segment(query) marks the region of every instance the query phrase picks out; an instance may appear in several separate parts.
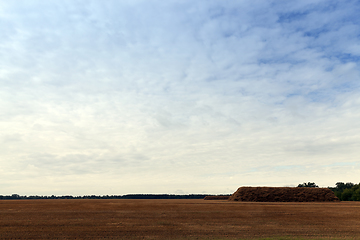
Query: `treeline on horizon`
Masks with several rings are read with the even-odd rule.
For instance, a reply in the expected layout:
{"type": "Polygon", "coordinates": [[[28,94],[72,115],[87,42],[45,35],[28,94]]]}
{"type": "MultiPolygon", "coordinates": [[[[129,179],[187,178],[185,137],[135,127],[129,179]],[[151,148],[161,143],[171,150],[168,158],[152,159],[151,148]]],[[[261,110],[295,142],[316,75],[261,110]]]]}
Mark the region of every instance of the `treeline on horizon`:
{"type": "MultiPolygon", "coordinates": [[[[345,183],[341,182],[337,182],[335,187],[327,187],[334,192],[335,196],[339,198],[340,201],[360,201],[360,182],[359,184],[355,184],[350,182],[345,183]]],[[[298,187],[319,187],[313,182],[309,182],[307,183],[299,184],[298,187]]]]}
{"type": "Polygon", "coordinates": [[[360,182],[359,184],[355,184],[350,182],[346,183],[341,182],[337,182],[336,185],[336,187],[332,188],[329,187],[341,201],[360,201],[360,182]]]}
{"type": "MultiPolygon", "coordinates": [[[[222,194],[218,195],[210,194],[190,194],[186,195],[166,194],[138,194],[116,195],[94,195],[74,196],[70,195],[58,196],[53,195],[49,196],[37,196],[39,195],[31,196],[21,196],[17,194],[10,195],[5,195],[7,196],[0,195],[0,200],[9,200],[32,199],[203,199],[207,196],[231,196],[231,194],[222,194]]],[[[341,182],[337,182],[335,187],[327,187],[333,191],[336,196],[342,201],[360,201],[360,183],[356,184],[349,182],[345,183],[341,182]]],[[[299,184],[297,187],[319,187],[313,182],[299,184]]]]}
{"type": "MultiPolygon", "coordinates": [[[[165,194],[138,194],[116,195],[94,195],[74,196],[70,195],[58,196],[53,195],[49,196],[37,196],[39,195],[31,196],[21,196],[17,194],[13,194],[11,195],[5,195],[7,196],[0,195],[0,200],[4,200],[37,199],[202,199],[206,197],[207,196],[215,196],[215,195],[207,194],[193,194],[185,195],[165,194]]],[[[217,196],[224,196],[226,195],[216,195],[217,196]]],[[[227,195],[226,196],[230,196],[231,194],[227,195]]]]}

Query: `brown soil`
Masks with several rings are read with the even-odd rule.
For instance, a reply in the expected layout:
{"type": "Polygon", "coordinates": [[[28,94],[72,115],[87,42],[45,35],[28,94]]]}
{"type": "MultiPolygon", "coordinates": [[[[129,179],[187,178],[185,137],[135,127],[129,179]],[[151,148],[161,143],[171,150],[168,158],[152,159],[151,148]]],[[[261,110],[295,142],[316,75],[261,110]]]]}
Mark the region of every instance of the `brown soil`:
{"type": "Polygon", "coordinates": [[[327,188],[323,188],[289,187],[241,187],[228,199],[231,201],[237,201],[260,202],[335,202],[339,200],[331,190],[327,188]]]}
{"type": "Polygon", "coordinates": [[[335,238],[360,239],[360,202],[296,203],[271,203],[223,201],[187,200],[1,200],[0,205],[0,239],[7,239],[248,239],[270,237],[277,240],[281,236],[286,236],[290,238],[296,236],[302,239],[314,239],[335,238]]]}
{"type": "Polygon", "coordinates": [[[203,199],[206,200],[228,200],[229,198],[229,196],[226,196],[221,195],[217,196],[207,196],[203,199]]]}

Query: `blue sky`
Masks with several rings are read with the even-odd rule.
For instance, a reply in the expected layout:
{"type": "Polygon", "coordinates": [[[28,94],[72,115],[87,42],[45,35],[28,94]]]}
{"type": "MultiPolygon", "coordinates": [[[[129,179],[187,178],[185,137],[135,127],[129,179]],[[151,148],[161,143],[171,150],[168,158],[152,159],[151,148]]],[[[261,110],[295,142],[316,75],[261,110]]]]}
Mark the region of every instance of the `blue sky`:
{"type": "Polygon", "coordinates": [[[312,181],[323,187],[332,186],[339,181],[358,183],[360,174],[360,20],[358,16],[360,5],[358,1],[216,1],[102,1],[98,0],[90,1],[10,1],[0,0],[0,194],[17,194],[62,195],[148,193],[231,193],[241,186],[295,186],[300,183],[312,181]]]}

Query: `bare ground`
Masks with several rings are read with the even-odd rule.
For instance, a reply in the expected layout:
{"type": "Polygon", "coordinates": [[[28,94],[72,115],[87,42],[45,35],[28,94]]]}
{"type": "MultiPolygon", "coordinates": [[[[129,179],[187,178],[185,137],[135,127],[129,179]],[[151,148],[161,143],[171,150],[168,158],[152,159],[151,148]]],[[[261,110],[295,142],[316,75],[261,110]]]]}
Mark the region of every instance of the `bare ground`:
{"type": "Polygon", "coordinates": [[[328,239],[360,239],[360,202],[298,203],[273,203],[245,202],[190,200],[0,200],[0,239],[7,239],[261,239],[268,237],[275,239],[282,237],[287,237],[286,239],[328,239]]]}

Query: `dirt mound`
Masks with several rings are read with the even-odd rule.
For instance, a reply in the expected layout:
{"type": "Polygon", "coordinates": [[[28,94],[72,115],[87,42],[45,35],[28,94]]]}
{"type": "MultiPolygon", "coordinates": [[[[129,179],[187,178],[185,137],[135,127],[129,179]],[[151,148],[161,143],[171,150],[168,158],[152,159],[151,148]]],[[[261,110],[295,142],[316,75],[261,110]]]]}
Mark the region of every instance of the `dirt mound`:
{"type": "Polygon", "coordinates": [[[226,195],[219,195],[217,196],[207,196],[203,199],[206,200],[228,200],[230,196],[226,195]]]}
{"type": "Polygon", "coordinates": [[[235,192],[230,196],[229,201],[239,201],[262,202],[329,202],[340,201],[331,190],[327,188],[316,188],[294,187],[241,187],[235,192]]]}

